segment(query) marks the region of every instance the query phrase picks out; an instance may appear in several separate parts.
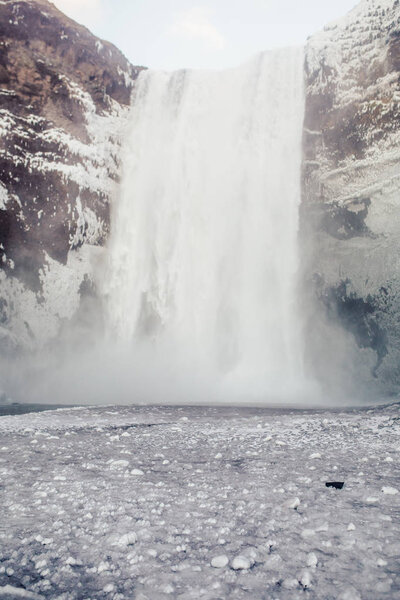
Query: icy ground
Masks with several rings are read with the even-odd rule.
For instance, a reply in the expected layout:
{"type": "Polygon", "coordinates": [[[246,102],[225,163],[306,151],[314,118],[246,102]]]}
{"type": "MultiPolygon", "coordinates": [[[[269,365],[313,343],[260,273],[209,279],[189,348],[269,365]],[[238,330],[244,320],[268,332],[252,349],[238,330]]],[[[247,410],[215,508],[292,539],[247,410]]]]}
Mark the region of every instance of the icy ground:
{"type": "Polygon", "coordinates": [[[300,412],[241,409],[125,407],[70,409],[0,418],[0,598],[122,600],[261,599],[375,600],[400,598],[400,488],[399,465],[400,439],[399,405],[365,411],[333,412],[300,412]],[[326,481],[345,481],[343,490],[325,487],[326,481]]]}

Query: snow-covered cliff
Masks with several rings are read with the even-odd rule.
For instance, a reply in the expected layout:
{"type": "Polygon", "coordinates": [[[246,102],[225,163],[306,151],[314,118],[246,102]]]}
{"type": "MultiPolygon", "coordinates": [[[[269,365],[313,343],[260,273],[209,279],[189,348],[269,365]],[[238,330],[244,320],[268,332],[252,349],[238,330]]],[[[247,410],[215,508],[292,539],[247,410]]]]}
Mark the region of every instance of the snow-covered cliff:
{"type": "MultiPolygon", "coordinates": [[[[400,86],[400,0],[362,0],[348,15],[309,39],[306,48],[306,106],[304,138],[302,229],[305,252],[305,267],[310,283],[322,305],[330,323],[338,322],[362,371],[367,366],[373,380],[383,392],[396,391],[400,384],[400,86]]],[[[314,331],[311,347],[318,347],[317,356],[323,345],[333,361],[339,363],[343,358],[334,357],[342,351],[332,340],[334,336],[318,334],[314,331]]]]}
{"type": "Polygon", "coordinates": [[[91,261],[108,235],[110,200],[114,194],[119,177],[121,133],[126,121],[132,87],[140,69],[132,66],[114,46],[95,37],[86,29],[68,18],[46,0],[3,0],[0,4],[0,295],[0,346],[8,353],[11,348],[40,346],[57,334],[63,319],[69,319],[77,312],[82,294],[90,288],[91,261]]]}

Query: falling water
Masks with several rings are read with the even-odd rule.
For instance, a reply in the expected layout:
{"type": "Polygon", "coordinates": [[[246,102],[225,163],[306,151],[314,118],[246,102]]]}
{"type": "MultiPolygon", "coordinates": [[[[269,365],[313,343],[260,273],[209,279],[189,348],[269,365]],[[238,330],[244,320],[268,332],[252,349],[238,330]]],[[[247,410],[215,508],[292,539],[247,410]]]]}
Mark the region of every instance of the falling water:
{"type": "Polygon", "coordinates": [[[134,97],[125,155],[121,195],[113,217],[109,268],[104,286],[107,302],[109,338],[126,344],[132,380],[132,401],[199,400],[268,402],[298,393],[302,380],[302,349],[296,293],[298,212],[300,193],[301,144],[303,112],[303,49],[286,49],[264,53],[241,67],[220,72],[180,71],[171,73],[146,71],[140,74],[134,97]]]}

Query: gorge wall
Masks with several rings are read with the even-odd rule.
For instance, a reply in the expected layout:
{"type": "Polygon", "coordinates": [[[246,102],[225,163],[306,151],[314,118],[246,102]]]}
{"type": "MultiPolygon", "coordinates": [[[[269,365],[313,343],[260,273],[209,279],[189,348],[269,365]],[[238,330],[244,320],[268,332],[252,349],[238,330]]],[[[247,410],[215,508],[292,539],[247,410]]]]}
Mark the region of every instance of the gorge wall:
{"type": "Polygon", "coordinates": [[[0,345],[3,352],[9,353],[11,349],[39,347],[58,334],[63,321],[71,319],[79,308],[82,295],[90,292],[90,277],[97,250],[108,236],[110,204],[119,180],[121,132],[126,122],[132,87],[140,69],[132,66],[116,47],[93,36],[90,32],[67,17],[46,0],[5,0],[0,3],[0,314],[0,345]]]}
{"type": "MultiPolygon", "coordinates": [[[[0,4],[0,353],[40,347],[59,335],[64,323],[76,319],[86,298],[92,298],[92,274],[109,231],[110,207],[118,189],[122,131],[125,127],[132,89],[141,67],[133,67],[115,47],[99,39],[61,13],[48,0],[2,0],[0,4]]],[[[384,393],[399,391],[400,379],[400,5],[399,0],[362,0],[354,10],[307,41],[305,53],[306,102],[303,144],[303,167],[301,219],[302,258],[308,306],[312,306],[305,329],[308,337],[309,360],[325,379],[324,364],[334,365],[330,373],[340,370],[351,356],[358,374],[384,393]]]]}
{"type": "MultiPolygon", "coordinates": [[[[302,220],[303,258],[308,285],[329,323],[337,325],[347,339],[362,375],[385,394],[398,390],[400,382],[400,72],[400,0],[363,0],[346,16],[309,39],[306,48],[306,107],[304,137],[302,220]]],[[[323,330],[325,339],[315,339],[323,335],[315,329],[315,312],[308,322],[309,347],[317,349],[311,360],[316,363],[324,345],[331,364],[340,362],[341,347],[335,347],[333,330],[323,330]]]]}

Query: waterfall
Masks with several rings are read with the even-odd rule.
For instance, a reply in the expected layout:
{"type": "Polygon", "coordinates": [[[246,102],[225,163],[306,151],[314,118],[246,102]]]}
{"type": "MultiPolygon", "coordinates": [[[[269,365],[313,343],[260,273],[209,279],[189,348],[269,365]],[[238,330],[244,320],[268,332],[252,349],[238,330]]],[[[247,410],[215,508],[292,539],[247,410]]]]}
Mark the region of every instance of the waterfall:
{"type": "Polygon", "coordinates": [[[106,299],[108,336],[126,349],[132,380],[132,401],[234,401],[267,402],[297,394],[302,381],[302,350],[296,284],[298,265],[298,211],[300,196],[301,143],[303,114],[303,49],[284,49],[264,53],[238,68],[221,71],[142,72],[136,85],[127,135],[121,193],[113,214],[108,269],[103,286],[106,299]]]}

